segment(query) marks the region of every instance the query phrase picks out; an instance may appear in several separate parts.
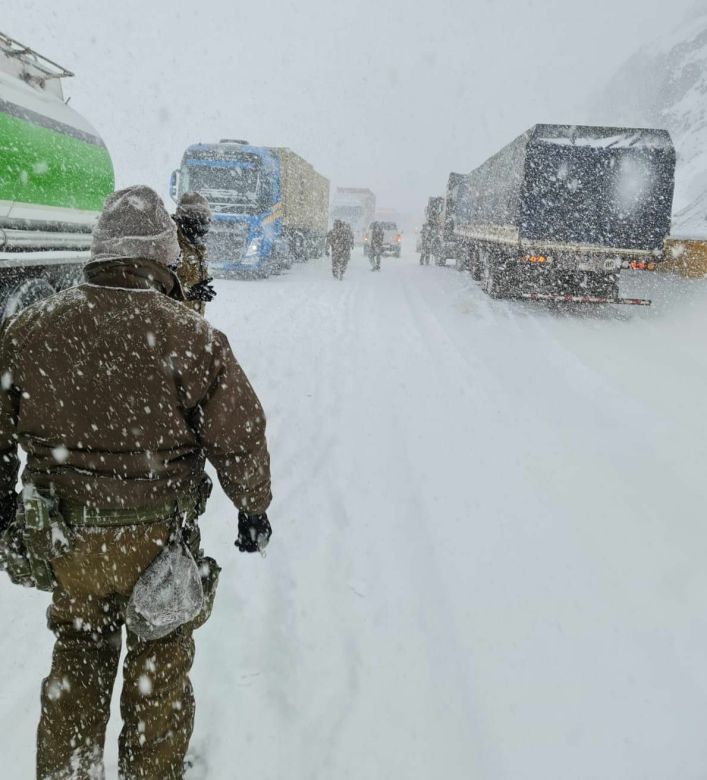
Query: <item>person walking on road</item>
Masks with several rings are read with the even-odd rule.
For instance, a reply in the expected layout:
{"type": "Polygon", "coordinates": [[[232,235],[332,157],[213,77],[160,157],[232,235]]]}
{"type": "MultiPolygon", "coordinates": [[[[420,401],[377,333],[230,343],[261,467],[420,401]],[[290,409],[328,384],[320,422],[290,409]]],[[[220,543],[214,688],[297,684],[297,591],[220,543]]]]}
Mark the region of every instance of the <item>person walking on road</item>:
{"type": "Polygon", "coordinates": [[[381,265],[381,258],[383,250],[383,246],[385,237],[384,230],[378,221],[371,224],[370,234],[369,253],[372,270],[376,271],[380,271],[381,265]]]}
{"type": "Polygon", "coordinates": [[[425,222],[421,228],[420,243],[420,265],[429,265],[431,255],[433,247],[433,231],[429,223],[425,222]]]}
{"type": "Polygon", "coordinates": [[[348,224],[341,220],[335,219],[332,230],[329,231],[326,238],[326,253],[331,255],[332,261],[332,270],[333,276],[337,279],[342,280],[350,259],[350,254],[354,245],[353,238],[353,234],[348,224]]]}
{"type": "Polygon", "coordinates": [[[186,293],[186,305],[204,316],[206,303],[212,300],[216,294],[211,284],[212,278],[208,273],[206,238],[209,231],[212,215],[208,200],[196,192],[185,192],[180,197],[176,212],[173,218],[177,226],[177,234],[180,250],[180,258],[175,270],[186,293]]]}
{"type": "Polygon", "coordinates": [[[355,243],[354,234],[352,229],[349,223],[343,222],[348,235],[351,249],[353,250],[355,243]]]}
{"type": "Polygon", "coordinates": [[[136,185],[110,195],[95,227],[84,283],[28,307],[5,323],[0,332],[0,567],[17,583],[53,592],[47,622],[56,637],[50,671],[42,686],[37,748],[37,780],[104,778],[103,753],[113,687],[121,652],[123,627],[127,626],[127,653],[123,669],[119,773],[124,780],[181,778],[194,720],[194,698],[188,675],[194,658],[193,630],[208,619],[218,579],[219,565],[200,550],[197,516],[203,512],[210,487],[203,477],[205,459],[215,467],[221,486],[238,511],[237,547],[248,554],[264,549],[272,533],[266,512],[272,498],[264,410],[224,335],[183,304],[183,290],[171,267],[179,253],[176,227],[155,191],[136,185]],[[165,555],[170,564],[178,560],[191,574],[189,593],[173,573],[157,583],[150,581],[165,555]],[[27,453],[21,497],[14,494],[19,467],[18,442],[27,453]],[[189,616],[158,609],[169,593],[180,608],[191,605],[189,616]],[[154,602],[137,611],[135,595],[153,587],[154,602]]]}

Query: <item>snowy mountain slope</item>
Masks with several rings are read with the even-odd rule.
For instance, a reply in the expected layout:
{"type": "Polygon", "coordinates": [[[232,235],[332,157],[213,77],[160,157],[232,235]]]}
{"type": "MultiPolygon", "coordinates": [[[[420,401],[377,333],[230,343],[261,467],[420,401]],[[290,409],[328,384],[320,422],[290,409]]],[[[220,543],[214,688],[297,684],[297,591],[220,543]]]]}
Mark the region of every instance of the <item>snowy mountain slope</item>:
{"type": "Polygon", "coordinates": [[[703,203],[707,190],[707,9],[700,3],[688,18],[673,32],[643,48],[628,60],[597,100],[594,115],[597,121],[614,124],[665,127],[670,131],[678,153],[673,234],[707,237],[707,204],[703,203]]]}
{"type": "MultiPolygon", "coordinates": [[[[217,488],[203,523],[205,546],[224,567],[214,617],[198,634],[194,679],[197,701],[194,779],[238,780],[470,780],[702,780],[707,774],[704,714],[707,680],[703,649],[707,643],[704,496],[707,430],[706,282],[643,276],[624,292],[655,297],[653,309],[560,310],[487,298],[467,277],[448,269],[420,268],[409,247],[401,260],[385,260],[382,274],[372,274],[358,251],[343,284],[334,281],[324,262],[314,262],[265,283],[222,281],[208,315],[228,336],[267,408],[274,470],[273,541],[265,560],[234,551],[235,512],[217,488]]],[[[43,622],[47,596],[11,587],[0,581],[2,695],[0,699],[0,755],[7,757],[2,780],[31,778],[39,684],[49,665],[51,637],[43,622]]],[[[117,701],[110,729],[107,780],[116,780],[117,701]]]]}

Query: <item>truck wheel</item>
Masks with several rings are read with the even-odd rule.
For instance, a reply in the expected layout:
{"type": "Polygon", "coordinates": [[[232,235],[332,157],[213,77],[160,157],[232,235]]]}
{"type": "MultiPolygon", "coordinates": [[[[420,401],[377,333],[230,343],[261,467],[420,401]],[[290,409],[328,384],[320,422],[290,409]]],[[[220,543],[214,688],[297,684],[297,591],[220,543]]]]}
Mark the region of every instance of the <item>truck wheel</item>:
{"type": "Polygon", "coordinates": [[[294,261],[300,263],[305,262],[307,258],[306,249],[306,244],[304,236],[300,233],[295,233],[292,239],[291,246],[291,250],[294,261]]]}
{"type": "Polygon", "coordinates": [[[470,249],[469,264],[472,279],[477,282],[482,281],[482,265],[480,259],[480,254],[478,249],[470,249]]]}
{"type": "Polygon", "coordinates": [[[5,301],[0,320],[13,315],[30,305],[40,300],[53,295],[56,291],[49,283],[46,279],[38,278],[24,280],[10,292],[5,301]]]}
{"type": "Polygon", "coordinates": [[[594,275],[589,275],[586,286],[586,292],[592,295],[614,299],[619,298],[619,280],[617,274],[608,274],[602,275],[596,274],[594,275]]]}
{"type": "Polygon", "coordinates": [[[483,285],[483,289],[491,298],[496,299],[504,297],[502,287],[497,269],[493,268],[490,262],[484,264],[483,285]]]}

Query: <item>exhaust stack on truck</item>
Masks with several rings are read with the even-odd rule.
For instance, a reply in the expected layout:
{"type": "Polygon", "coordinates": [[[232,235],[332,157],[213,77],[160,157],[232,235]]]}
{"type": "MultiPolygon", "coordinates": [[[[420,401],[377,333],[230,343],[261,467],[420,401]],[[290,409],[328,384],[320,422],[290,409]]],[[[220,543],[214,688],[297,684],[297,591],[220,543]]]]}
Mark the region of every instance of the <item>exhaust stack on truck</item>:
{"type": "Polygon", "coordinates": [[[0,33],[0,319],[35,301],[77,281],[88,258],[92,229],[105,198],[114,188],[112,163],[103,142],[93,127],[64,102],[62,80],[74,74],[11,38],[0,33]]]}
{"type": "Polygon", "coordinates": [[[664,239],[669,234],[674,185],[675,151],[667,130],[551,125],[536,125],[456,183],[453,215],[454,234],[466,253],[465,263],[491,296],[594,303],[650,303],[644,300],[619,298],[619,276],[622,268],[653,269],[662,256],[664,239]]]}

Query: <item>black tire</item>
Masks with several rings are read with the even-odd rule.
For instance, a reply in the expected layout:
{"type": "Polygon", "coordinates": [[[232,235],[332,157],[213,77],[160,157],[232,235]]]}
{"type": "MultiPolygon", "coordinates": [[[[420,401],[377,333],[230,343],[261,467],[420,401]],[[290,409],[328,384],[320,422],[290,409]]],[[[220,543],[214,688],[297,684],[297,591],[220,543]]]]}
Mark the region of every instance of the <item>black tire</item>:
{"type": "Polygon", "coordinates": [[[501,276],[498,270],[494,265],[492,260],[489,256],[484,264],[482,284],[484,290],[492,299],[500,299],[506,297],[504,286],[502,282],[501,276]]]}
{"type": "MultiPolygon", "coordinates": [[[[599,297],[605,297],[611,299],[615,299],[619,297],[619,280],[617,274],[595,274],[590,277],[590,281],[586,287],[585,292],[591,295],[599,297]]],[[[579,290],[580,295],[583,291],[579,290]]]]}
{"type": "Polygon", "coordinates": [[[306,243],[304,236],[300,233],[295,233],[292,237],[290,247],[291,245],[291,251],[294,262],[300,263],[305,262],[307,258],[306,243]]]}
{"type": "Polygon", "coordinates": [[[477,282],[482,281],[483,268],[481,263],[478,249],[472,249],[470,253],[469,264],[472,279],[477,282]]]}

